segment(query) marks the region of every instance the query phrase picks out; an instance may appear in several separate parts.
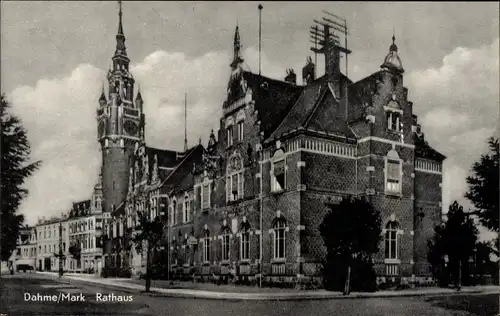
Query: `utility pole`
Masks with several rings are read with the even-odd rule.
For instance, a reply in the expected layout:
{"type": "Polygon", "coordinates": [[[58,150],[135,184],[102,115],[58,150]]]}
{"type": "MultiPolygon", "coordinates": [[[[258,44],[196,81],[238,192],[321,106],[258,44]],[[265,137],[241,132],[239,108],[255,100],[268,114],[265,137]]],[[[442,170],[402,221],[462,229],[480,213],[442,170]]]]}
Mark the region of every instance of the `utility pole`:
{"type": "Polygon", "coordinates": [[[457,291],[460,291],[461,289],[461,278],[462,270],[461,272],[462,266],[462,261],[460,258],[459,262],[459,266],[458,264],[459,269],[458,274],[458,280],[457,291]]]}

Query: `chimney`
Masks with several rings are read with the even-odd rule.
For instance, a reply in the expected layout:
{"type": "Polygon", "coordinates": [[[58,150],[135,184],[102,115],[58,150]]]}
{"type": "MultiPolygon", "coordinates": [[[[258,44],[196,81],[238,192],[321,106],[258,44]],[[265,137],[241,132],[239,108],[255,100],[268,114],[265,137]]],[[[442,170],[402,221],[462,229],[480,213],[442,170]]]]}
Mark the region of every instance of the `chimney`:
{"type": "Polygon", "coordinates": [[[315,80],[315,65],[312,61],[311,57],[309,56],[306,61],[306,65],[303,67],[302,72],[302,76],[303,84],[309,84],[313,81],[315,80]]]}
{"type": "Polygon", "coordinates": [[[297,78],[296,74],[295,74],[293,69],[287,69],[286,74],[287,72],[287,75],[284,80],[289,83],[296,84],[297,78]]]}

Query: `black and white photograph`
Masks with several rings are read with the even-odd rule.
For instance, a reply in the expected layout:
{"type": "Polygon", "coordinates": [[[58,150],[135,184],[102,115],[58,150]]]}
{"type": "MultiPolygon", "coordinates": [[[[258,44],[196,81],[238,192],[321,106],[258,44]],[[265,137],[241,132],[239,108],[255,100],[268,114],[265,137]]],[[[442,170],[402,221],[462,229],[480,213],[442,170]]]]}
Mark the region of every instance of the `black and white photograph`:
{"type": "Polygon", "coordinates": [[[0,316],[34,315],[255,316],[361,315],[376,316],[500,316],[499,258],[500,108],[499,2],[471,2],[149,1],[46,1],[2,1],[0,5],[1,163],[0,316]]]}

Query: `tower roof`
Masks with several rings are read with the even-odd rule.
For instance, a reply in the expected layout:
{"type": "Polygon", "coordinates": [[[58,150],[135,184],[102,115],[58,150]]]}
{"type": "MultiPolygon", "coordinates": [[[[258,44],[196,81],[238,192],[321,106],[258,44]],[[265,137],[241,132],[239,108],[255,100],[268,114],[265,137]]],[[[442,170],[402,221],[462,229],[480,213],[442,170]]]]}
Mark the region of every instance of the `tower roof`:
{"type": "Polygon", "coordinates": [[[237,25],[235,30],[234,41],[233,46],[234,44],[234,51],[233,60],[231,64],[231,68],[235,69],[238,65],[244,61],[240,54],[241,48],[241,44],[238,25],[237,25]]]}
{"type": "Polygon", "coordinates": [[[99,99],[99,101],[102,101],[107,102],[107,100],[105,94],[104,86],[103,84],[101,95],[99,99]]]}
{"type": "Polygon", "coordinates": [[[121,1],[118,1],[119,7],[119,20],[118,31],[116,37],[116,42],[117,40],[115,55],[120,55],[127,56],[125,42],[125,38],[123,30],[122,15],[122,5],[121,1]]]}
{"type": "Polygon", "coordinates": [[[395,43],[395,37],[393,34],[392,40],[392,44],[390,47],[389,52],[386,57],[385,56],[384,62],[381,66],[382,69],[386,69],[398,72],[399,73],[403,73],[404,71],[401,60],[398,54],[398,48],[396,44],[395,43]]]}
{"type": "Polygon", "coordinates": [[[140,85],[138,88],[138,92],[136,98],[136,100],[142,101],[143,100],[142,97],[140,90],[140,85]]]}

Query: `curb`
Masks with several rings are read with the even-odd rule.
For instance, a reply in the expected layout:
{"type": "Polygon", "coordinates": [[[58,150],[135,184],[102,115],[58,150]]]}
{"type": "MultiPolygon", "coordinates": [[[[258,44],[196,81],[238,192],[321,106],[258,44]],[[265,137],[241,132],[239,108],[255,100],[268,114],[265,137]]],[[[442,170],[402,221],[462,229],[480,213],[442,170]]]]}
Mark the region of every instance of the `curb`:
{"type": "Polygon", "coordinates": [[[456,295],[500,293],[499,290],[463,289],[459,292],[452,290],[444,290],[431,293],[427,292],[410,292],[406,293],[402,292],[386,293],[352,293],[351,295],[345,296],[337,292],[328,293],[308,294],[270,293],[242,293],[218,292],[202,290],[180,289],[168,289],[151,287],[151,292],[148,293],[144,291],[144,286],[133,284],[119,284],[102,281],[98,279],[93,280],[71,276],[63,276],[63,280],[66,282],[74,281],[88,284],[92,284],[102,286],[106,288],[118,290],[129,293],[138,293],[145,295],[156,297],[167,297],[192,299],[194,298],[212,300],[216,300],[239,301],[243,300],[250,301],[270,301],[315,300],[355,299],[384,298],[413,297],[426,297],[452,295],[456,295]]]}

